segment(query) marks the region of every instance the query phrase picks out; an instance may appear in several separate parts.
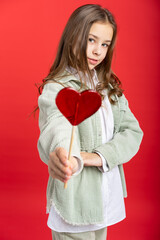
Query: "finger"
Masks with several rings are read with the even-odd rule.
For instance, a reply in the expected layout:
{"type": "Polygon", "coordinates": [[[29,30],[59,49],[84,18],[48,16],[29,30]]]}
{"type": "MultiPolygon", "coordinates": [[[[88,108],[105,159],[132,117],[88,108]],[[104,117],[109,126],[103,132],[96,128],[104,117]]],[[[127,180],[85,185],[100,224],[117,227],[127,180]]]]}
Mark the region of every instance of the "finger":
{"type": "Polygon", "coordinates": [[[57,148],[55,151],[58,158],[60,159],[61,163],[67,167],[68,165],[67,161],[68,159],[68,152],[63,148],[57,148]]]}
{"type": "Polygon", "coordinates": [[[64,183],[68,181],[67,180],[55,174],[54,171],[50,170],[49,169],[49,174],[53,179],[57,179],[64,183]]]}
{"type": "Polygon", "coordinates": [[[50,152],[50,156],[49,160],[48,165],[51,169],[55,171],[55,169],[59,169],[59,171],[60,171],[65,175],[71,175],[72,173],[71,169],[62,164],[59,158],[56,153],[57,152],[52,152],[51,154],[50,152]]]}
{"type": "Polygon", "coordinates": [[[59,175],[51,169],[49,169],[48,168],[49,174],[53,179],[57,179],[63,182],[63,183],[67,182],[70,178],[70,176],[63,177],[59,175]]]}
{"type": "Polygon", "coordinates": [[[68,167],[67,167],[63,165],[58,157],[55,157],[53,162],[52,160],[52,164],[50,164],[50,166],[55,172],[56,170],[65,176],[66,175],[71,175],[72,173],[72,171],[70,167],[69,166],[68,161],[67,163],[68,167]]]}
{"type": "Polygon", "coordinates": [[[62,165],[60,161],[55,154],[52,154],[52,155],[49,160],[48,163],[48,169],[53,171],[56,175],[61,177],[63,178],[67,178],[68,180],[68,176],[71,176],[72,172],[72,170],[71,169],[66,167],[63,165],[62,165]]]}
{"type": "Polygon", "coordinates": [[[70,161],[68,161],[68,167],[72,172],[73,167],[73,163],[70,161]]]}
{"type": "Polygon", "coordinates": [[[64,179],[66,179],[70,178],[71,174],[71,170],[68,175],[68,171],[63,172],[58,168],[55,166],[54,165],[54,169],[51,169],[54,171],[55,175],[60,177],[64,179]]]}
{"type": "Polygon", "coordinates": [[[71,175],[72,172],[70,168],[69,169],[69,164],[67,160],[67,167],[63,165],[59,159],[55,162],[55,167],[65,174],[71,175]]]}
{"type": "Polygon", "coordinates": [[[49,158],[48,165],[53,169],[54,169],[56,165],[59,169],[62,169],[64,167],[61,163],[56,153],[57,152],[51,152],[49,156],[49,158]]]}

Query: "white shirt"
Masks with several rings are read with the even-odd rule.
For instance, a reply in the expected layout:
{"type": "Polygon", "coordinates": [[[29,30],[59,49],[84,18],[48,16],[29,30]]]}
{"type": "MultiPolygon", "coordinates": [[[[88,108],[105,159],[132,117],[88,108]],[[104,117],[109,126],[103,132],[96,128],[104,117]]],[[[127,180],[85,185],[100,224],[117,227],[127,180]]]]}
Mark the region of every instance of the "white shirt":
{"type": "MultiPolygon", "coordinates": [[[[48,227],[55,231],[60,232],[66,232],[75,233],[89,231],[94,231],[114,224],[122,220],[126,217],[122,186],[118,166],[109,171],[105,159],[99,152],[98,154],[102,157],[103,166],[98,170],[102,171],[103,176],[102,179],[102,191],[103,207],[104,219],[103,223],[99,224],[82,225],[78,226],[76,225],[72,225],[64,221],[61,217],[56,211],[53,204],[49,213],[48,221],[47,223],[48,227]]],[[[113,138],[114,123],[112,109],[107,94],[103,101],[102,106],[99,110],[100,118],[101,116],[102,136],[102,144],[107,142],[113,138]]]]}

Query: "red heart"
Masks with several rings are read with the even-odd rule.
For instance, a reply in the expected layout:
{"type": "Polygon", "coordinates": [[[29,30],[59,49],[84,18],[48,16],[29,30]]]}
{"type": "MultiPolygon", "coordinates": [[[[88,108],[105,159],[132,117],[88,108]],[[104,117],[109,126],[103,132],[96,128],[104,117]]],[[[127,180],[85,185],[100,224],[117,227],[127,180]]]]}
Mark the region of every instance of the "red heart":
{"type": "Polygon", "coordinates": [[[87,118],[89,117],[97,111],[101,105],[101,97],[96,91],[90,90],[86,90],[80,93],[75,90],[71,88],[63,88],[57,95],[56,100],[56,104],[60,111],[68,120],[72,125],[77,125],[87,118]]]}

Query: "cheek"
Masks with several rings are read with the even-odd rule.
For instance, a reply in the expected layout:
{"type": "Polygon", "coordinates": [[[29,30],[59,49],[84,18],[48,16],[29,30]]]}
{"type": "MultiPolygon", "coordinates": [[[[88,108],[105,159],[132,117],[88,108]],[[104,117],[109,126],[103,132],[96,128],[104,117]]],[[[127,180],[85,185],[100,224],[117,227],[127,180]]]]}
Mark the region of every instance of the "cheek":
{"type": "Polygon", "coordinates": [[[88,56],[89,49],[88,45],[86,49],[86,53],[88,56]]]}
{"type": "Polygon", "coordinates": [[[88,43],[86,51],[87,55],[89,54],[90,55],[93,51],[93,45],[88,43]]]}
{"type": "Polygon", "coordinates": [[[107,54],[107,50],[106,49],[103,53],[102,57],[104,61],[104,57],[105,58],[107,54]]]}

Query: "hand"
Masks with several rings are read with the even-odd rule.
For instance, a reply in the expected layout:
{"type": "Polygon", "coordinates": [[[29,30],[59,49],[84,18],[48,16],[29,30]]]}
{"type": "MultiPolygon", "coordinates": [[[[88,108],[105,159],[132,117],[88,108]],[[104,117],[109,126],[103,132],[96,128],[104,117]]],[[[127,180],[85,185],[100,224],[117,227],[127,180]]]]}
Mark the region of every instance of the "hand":
{"type": "Polygon", "coordinates": [[[70,161],[68,161],[68,152],[63,148],[59,148],[61,147],[57,148],[56,147],[55,151],[51,152],[49,156],[48,166],[48,170],[51,177],[55,179],[57,179],[63,182],[67,182],[71,177],[73,173],[75,173],[78,169],[78,163],[76,158],[75,157],[71,157],[70,161]]]}
{"type": "Polygon", "coordinates": [[[92,166],[101,167],[102,165],[102,160],[100,156],[96,153],[81,152],[81,156],[83,160],[84,164],[84,166],[92,166]]]}

